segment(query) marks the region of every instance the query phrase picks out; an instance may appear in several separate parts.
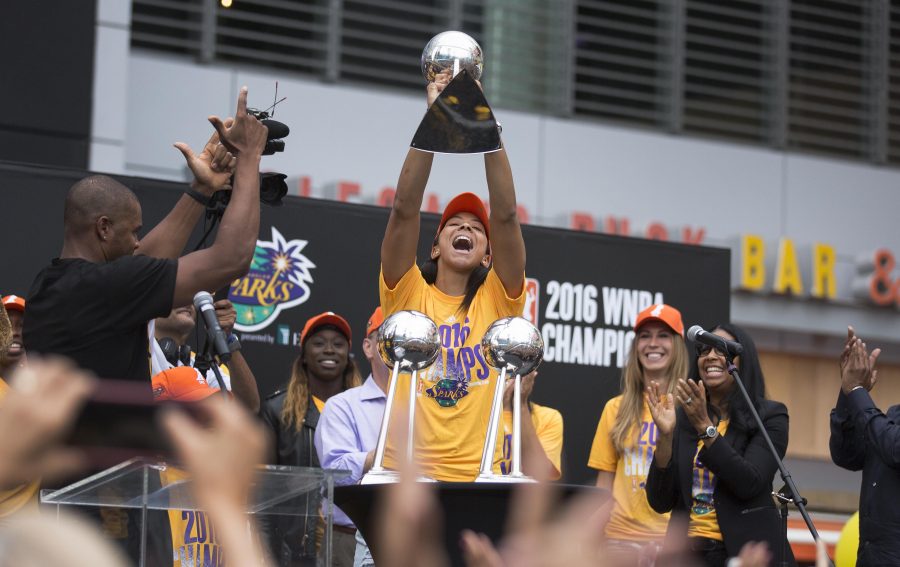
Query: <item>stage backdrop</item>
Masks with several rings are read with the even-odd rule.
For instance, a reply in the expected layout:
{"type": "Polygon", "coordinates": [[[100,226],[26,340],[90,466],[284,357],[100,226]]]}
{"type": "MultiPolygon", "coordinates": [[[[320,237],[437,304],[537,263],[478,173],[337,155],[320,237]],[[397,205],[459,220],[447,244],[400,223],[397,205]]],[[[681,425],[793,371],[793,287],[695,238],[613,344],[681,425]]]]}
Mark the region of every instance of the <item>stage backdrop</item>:
{"type": "MultiPolygon", "coordinates": [[[[569,482],[592,482],[596,475],[585,464],[604,403],[619,392],[619,372],[632,337],[630,329],[639,310],[653,303],[667,302],[682,310],[686,327],[697,323],[706,327],[729,318],[729,250],[525,226],[523,230],[528,253],[528,298],[525,315],[541,329],[547,347],[533,396],[535,402],[559,409],[565,418],[564,477],[569,482]]],[[[365,374],[368,368],[360,347],[366,321],[378,301],[377,284],[380,244],[388,216],[388,209],[320,200],[289,197],[282,208],[263,207],[261,228],[256,253],[249,275],[233,284],[230,295],[238,309],[244,353],[254,371],[264,396],[287,382],[301,328],[308,317],[330,309],[348,318],[353,328],[353,349],[365,374]]],[[[61,250],[63,200],[68,187],[85,173],[80,171],[31,167],[0,163],[0,195],[3,241],[0,259],[0,293],[26,294],[35,274],[61,250]]],[[[135,178],[120,178],[137,193],[143,205],[145,231],[161,219],[177,199],[183,186],[169,182],[135,178]]],[[[424,216],[419,256],[424,258],[439,220],[435,215],[424,216]]]]}

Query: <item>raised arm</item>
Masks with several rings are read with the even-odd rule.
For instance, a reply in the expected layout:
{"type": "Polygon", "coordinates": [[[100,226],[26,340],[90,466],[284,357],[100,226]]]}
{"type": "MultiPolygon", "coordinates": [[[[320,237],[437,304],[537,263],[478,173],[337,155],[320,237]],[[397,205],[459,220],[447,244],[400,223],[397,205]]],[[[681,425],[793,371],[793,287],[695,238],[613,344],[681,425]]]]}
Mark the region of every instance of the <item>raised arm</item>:
{"type": "Polygon", "coordinates": [[[420,227],[420,213],[424,192],[430,173],[434,154],[410,149],[404,163],[397,185],[397,189],[381,249],[381,260],[383,277],[388,287],[394,288],[401,278],[415,263],[420,227]]]}
{"type": "Polygon", "coordinates": [[[247,90],[245,86],[240,93],[233,126],[228,127],[217,117],[209,117],[219,134],[220,140],[237,159],[231,200],[221,220],[216,239],[211,247],[180,257],[173,305],[190,304],[196,291],[220,289],[247,272],[256,244],[259,228],[259,163],[266,140],[267,128],[246,112],[247,90]]]}
{"type": "MultiPolygon", "coordinates": [[[[401,171],[389,220],[382,243],[381,254],[382,274],[389,289],[395,287],[402,277],[415,263],[420,227],[420,213],[425,188],[429,178],[434,157],[432,153],[417,150],[410,148],[401,171]]],[[[449,74],[439,74],[427,88],[427,101],[429,108],[449,82],[449,74]]]]}
{"type": "MultiPolygon", "coordinates": [[[[171,212],[146,235],[141,240],[141,246],[136,253],[157,258],[178,258],[183,252],[192,231],[205,209],[203,205],[186,193],[180,198],[171,212]]],[[[219,132],[214,132],[206,143],[200,154],[195,154],[188,145],[182,142],[176,143],[175,147],[181,152],[194,176],[191,188],[207,199],[217,191],[227,187],[235,166],[235,157],[219,141],[219,132]]],[[[226,122],[226,126],[231,126],[233,120],[229,118],[226,122]]]]}
{"type": "Polygon", "coordinates": [[[841,390],[835,408],[831,411],[830,420],[830,432],[829,447],[832,460],[836,465],[847,470],[856,471],[862,470],[865,462],[866,450],[866,439],[863,431],[857,427],[850,411],[846,395],[841,390]]]}
{"type": "Polygon", "coordinates": [[[526,261],[525,247],[518,218],[514,184],[511,169],[505,148],[501,148],[499,151],[485,154],[485,165],[490,204],[490,225],[493,268],[503,284],[508,296],[517,297],[522,293],[524,282],[524,273],[526,261]]]}

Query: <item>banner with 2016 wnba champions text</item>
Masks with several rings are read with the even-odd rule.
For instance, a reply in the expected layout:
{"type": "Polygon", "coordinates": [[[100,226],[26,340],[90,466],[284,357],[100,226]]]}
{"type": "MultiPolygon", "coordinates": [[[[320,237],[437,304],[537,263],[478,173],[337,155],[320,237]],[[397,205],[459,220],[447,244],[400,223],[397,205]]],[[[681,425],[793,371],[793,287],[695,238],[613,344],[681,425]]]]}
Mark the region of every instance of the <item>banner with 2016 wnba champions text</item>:
{"type": "MultiPolygon", "coordinates": [[[[637,312],[654,303],[666,302],[682,310],[686,327],[695,324],[709,326],[729,318],[729,250],[526,226],[522,228],[527,246],[527,298],[524,315],[541,330],[545,343],[545,363],[541,365],[532,400],[560,410],[564,418],[564,479],[570,482],[593,482],[594,474],[586,465],[592,439],[605,402],[619,392],[619,375],[633,335],[631,331],[637,312]]],[[[286,384],[303,324],[311,316],[330,309],[346,317],[353,327],[353,351],[364,375],[369,371],[360,347],[367,319],[378,302],[377,282],[381,240],[389,213],[385,208],[288,197],[281,208],[263,207],[259,238],[249,274],[232,284],[228,294],[238,310],[238,334],[263,396],[286,384]]],[[[4,240],[0,292],[25,295],[35,274],[59,253],[62,241],[62,209],[66,190],[86,172],[0,164],[0,188],[4,211],[4,240]]],[[[136,191],[143,205],[145,231],[161,219],[175,202],[184,186],[168,182],[124,177],[119,179],[136,191]]],[[[437,226],[437,216],[424,216],[418,256],[424,259],[437,226]]]]}

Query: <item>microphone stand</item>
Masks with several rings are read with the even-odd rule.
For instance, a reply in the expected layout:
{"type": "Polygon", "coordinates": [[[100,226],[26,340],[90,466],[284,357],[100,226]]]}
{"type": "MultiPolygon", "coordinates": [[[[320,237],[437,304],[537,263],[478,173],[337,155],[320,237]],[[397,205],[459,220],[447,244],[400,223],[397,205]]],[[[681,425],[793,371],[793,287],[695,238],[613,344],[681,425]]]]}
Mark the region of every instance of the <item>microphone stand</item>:
{"type": "MultiPolygon", "coordinates": [[[[819,541],[820,537],[806,509],[806,499],[801,497],[790,473],[785,466],[776,449],[739,375],[738,368],[734,365],[732,355],[726,350],[727,370],[735,380],[750,411],[765,440],[768,447],[778,466],[781,477],[785,485],[776,496],[781,503],[782,509],[781,513],[783,526],[782,559],[781,565],[787,566],[787,505],[792,502],[800,512],[815,542],[819,541]]],[[[829,556],[829,564],[834,567],[834,563],[829,556]]]]}

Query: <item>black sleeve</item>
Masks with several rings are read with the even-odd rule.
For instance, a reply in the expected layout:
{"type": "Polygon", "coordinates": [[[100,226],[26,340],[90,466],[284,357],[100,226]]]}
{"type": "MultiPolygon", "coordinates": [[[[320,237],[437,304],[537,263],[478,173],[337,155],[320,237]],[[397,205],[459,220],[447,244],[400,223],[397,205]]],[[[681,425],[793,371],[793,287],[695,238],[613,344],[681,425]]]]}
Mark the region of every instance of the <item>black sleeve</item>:
{"type": "Polygon", "coordinates": [[[264,400],[260,408],[259,417],[269,432],[270,445],[267,449],[264,462],[271,464],[279,464],[277,461],[277,455],[281,422],[280,416],[271,400],[264,400]]]}
{"type": "Polygon", "coordinates": [[[110,307],[117,314],[115,323],[123,328],[129,328],[136,324],[143,324],[155,318],[167,316],[173,308],[173,302],[177,272],[177,260],[152,258],[145,256],[127,256],[101,266],[96,287],[105,292],[103,296],[110,307]]]}
{"type": "MultiPolygon", "coordinates": [[[[702,452],[700,457],[721,482],[738,498],[748,500],[764,492],[770,492],[773,478],[778,469],[778,465],[767,444],[763,435],[757,430],[752,435],[742,455],[738,453],[732,445],[720,438],[702,452]]],[[[780,458],[784,457],[788,442],[788,414],[785,406],[777,402],[768,402],[766,414],[763,420],[764,425],[780,458]]]]}
{"type": "Polygon", "coordinates": [[[862,430],[857,428],[851,416],[847,401],[847,397],[841,390],[837,402],[830,416],[830,432],[829,447],[832,460],[837,466],[853,471],[861,471],[865,463],[866,441],[862,430]]]}
{"type": "Polygon", "coordinates": [[[900,468],[900,425],[889,418],[876,407],[868,391],[861,387],[847,395],[847,402],[856,427],[865,432],[865,437],[869,446],[888,467],[895,469],[900,468]]]}

